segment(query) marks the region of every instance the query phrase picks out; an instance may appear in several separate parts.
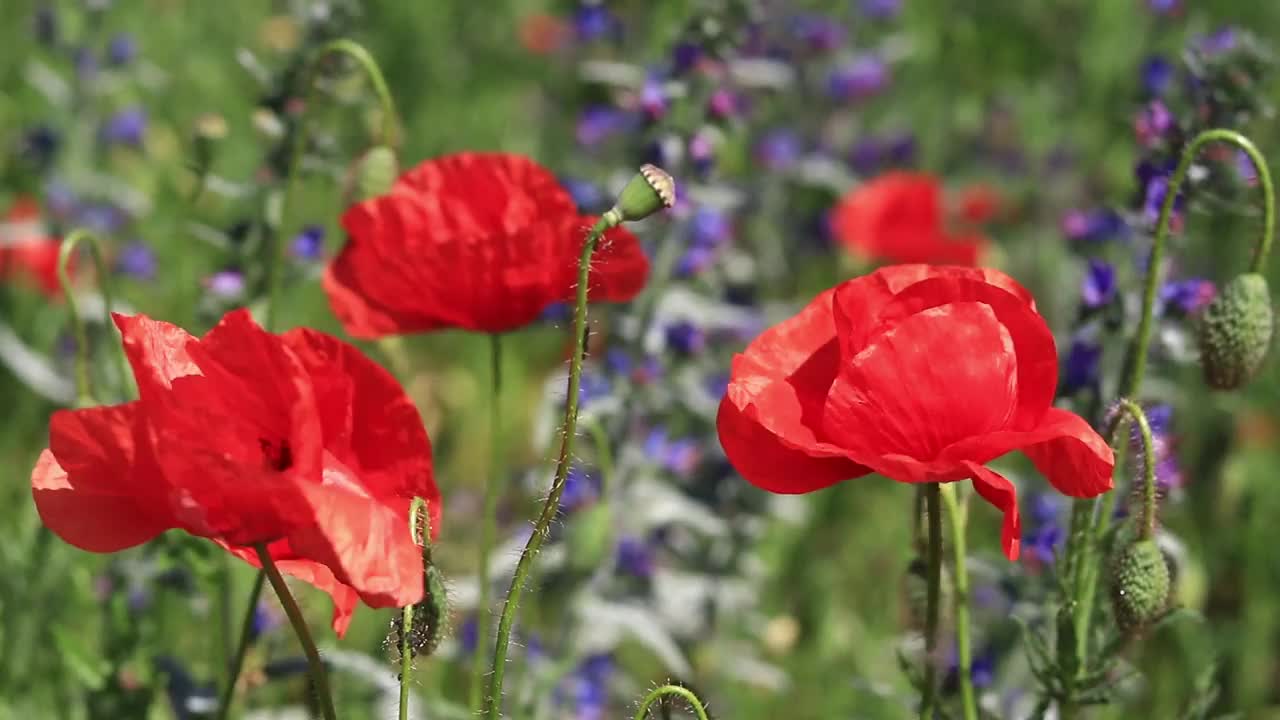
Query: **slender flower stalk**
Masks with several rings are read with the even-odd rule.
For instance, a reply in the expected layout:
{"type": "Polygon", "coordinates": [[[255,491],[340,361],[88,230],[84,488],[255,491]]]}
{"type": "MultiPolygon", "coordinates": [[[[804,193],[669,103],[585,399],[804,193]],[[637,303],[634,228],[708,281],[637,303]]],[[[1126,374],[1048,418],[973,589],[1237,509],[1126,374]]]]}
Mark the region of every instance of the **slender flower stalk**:
{"type": "Polygon", "coordinates": [[[302,612],[284,579],[264,544],[258,544],[255,548],[264,573],[276,594],[298,638],[308,662],[308,671],[318,698],[324,720],[337,720],[326,669],[302,612]]]}
{"type": "Polygon", "coordinates": [[[649,717],[649,713],[652,706],[666,696],[677,696],[686,702],[699,720],[710,720],[704,705],[694,692],[682,686],[668,684],[653,689],[642,701],[633,720],[645,720],[649,717]]]}
{"type": "Polygon", "coordinates": [[[490,396],[490,450],[491,462],[484,488],[481,537],[478,568],[477,639],[473,663],[470,705],[473,713],[479,713],[483,708],[484,675],[488,658],[487,645],[492,629],[491,587],[489,559],[495,541],[497,501],[501,488],[503,456],[501,417],[501,335],[493,332],[490,336],[492,382],[490,396]]]}
{"type": "MultiPolygon", "coordinates": [[[[101,242],[98,236],[90,230],[79,228],[70,232],[60,244],[57,268],[58,277],[70,311],[76,342],[75,370],[77,391],[77,406],[84,407],[99,404],[93,385],[90,369],[90,349],[86,325],[79,311],[75,296],[72,291],[68,268],[70,260],[81,243],[87,241],[94,263],[103,298],[104,326],[109,333],[113,325],[111,317],[113,301],[109,277],[101,249],[101,242]]],[[[129,377],[122,353],[113,350],[112,354],[122,397],[128,393],[129,377]]]]}
{"type": "Polygon", "coordinates": [[[259,572],[256,576],[250,592],[243,619],[237,648],[228,668],[228,674],[219,701],[216,720],[226,720],[230,715],[230,709],[235,695],[235,691],[252,641],[256,610],[265,584],[266,576],[264,572],[259,572]]]}
{"type": "MultiPolygon", "coordinates": [[[[399,644],[400,663],[399,684],[399,720],[409,720],[409,678],[412,668],[413,650],[411,641],[414,625],[414,605],[405,605],[402,610],[399,644]]],[[[410,506],[409,517],[409,528],[415,542],[423,548],[425,561],[429,556],[431,531],[430,519],[424,498],[415,497],[410,506]]],[[[424,566],[424,575],[427,570],[424,566]]]]}
{"type": "Polygon", "coordinates": [[[953,593],[958,653],[958,675],[964,720],[977,720],[978,716],[972,677],[972,655],[970,635],[969,596],[966,549],[967,509],[957,500],[954,483],[945,483],[940,486],[941,499],[946,511],[952,532],[952,545],[954,558],[953,593]]]}
{"type": "Polygon", "coordinates": [[[920,715],[921,720],[933,720],[937,693],[936,670],[936,656],[940,618],[940,601],[942,554],[942,537],[939,483],[926,483],[923,490],[925,497],[925,511],[927,518],[928,532],[926,614],[924,636],[925,642],[924,679],[920,715]]]}
{"type": "Polygon", "coordinates": [[[394,101],[378,64],[364,47],[348,39],[337,39],[322,46],[308,62],[302,76],[304,97],[303,110],[292,138],[286,181],[278,228],[273,237],[267,262],[267,285],[268,301],[265,320],[267,331],[275,331],[278,314],[278,296],[286,233],[297,191],[298,177],[305,143],[307,114],[314,104],[315,78],[322,60],[331,54],[341,54],[350,57],[360,65],[374,89],[380,101],[382,116],[381,142],[389,145],[393,143],[398,125],[394,101]]]}
{"type": "Polygon", "coordinates": [[[535,558],[544,542],[557,512],[569,470],[576,430],[581,376],[585,350],[588,284],[591,258],[598,241],[605,231],[621,223],[621,215],[611,209],[592,227],[585,242],[579,262],[573,334],[575,344],[570,366],[564,423],[556,470],[550,491],[518,562],[510,585],[499,622],[488,688],[482,703],[488,720],[498,720],[501,716],[501,701],[506,662],[516,611],[535,558]]]}
{"type": "MultiPolygon", "coordinates": [[[[1236,146],[1246,154],[1256,169],[1263,200],[1263,224],[1261,236],[1255,246],[1250,266],[1250,272],[1260,272],[1266,265],[1276,228],[1275,190],[1266,160],[1250,140],[1236,131],[1218,128],[1203,131],[1187,144],[1169,181],[1159,215],[1151,252],[1147,266],[1140,323],[1124,365],[1124,374],[1119,390],[1120,397],[1137,398],[1144,379],[1153,325],[1159,279],[1174,206],[1194,161],[1203,147],[1212,143],[1221,142],[1236,146]]],[[[1075,626],[1076,660],[1077,673],[1086,673],[1089,640],[1099,567],[1096,543],[1109,527],[1116,499],[1113,491],[1095,501],[1077,500],[1073,506],[1071,535],[1067,552],[1067,566],[1077,610],[1075,626]]],[[[1128,426],[1120,416],[1110,430],[1108,439],[1119,456],[1123,455],[1128,426]]]]}

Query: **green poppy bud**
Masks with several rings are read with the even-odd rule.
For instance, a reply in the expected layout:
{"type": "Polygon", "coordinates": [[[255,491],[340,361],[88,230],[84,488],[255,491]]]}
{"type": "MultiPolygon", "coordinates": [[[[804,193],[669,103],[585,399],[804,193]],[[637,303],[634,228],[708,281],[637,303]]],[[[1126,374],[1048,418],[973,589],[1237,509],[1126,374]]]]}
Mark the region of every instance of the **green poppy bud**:
{"type": "Polygon", "coordinates": [[[1199,340],[1205,381],[1212,388],[1226,390],[1239,388],[1251,380],[1258,372],[1270,347],[1273,329],[1273,312],[1267,282],[1261,274],[1247,273],[1235,278],[1227,284],[1205,310],[1199,325],[1199,340]]]}
{"type": "Polygon", "coordinates": [[[622,221],[626,222],[640,220],[664,208],[673,207],[675,200],[675,184],[673,178],[665,171],[651,164],[645,164],[626,186],[616,201],[612,212],[620,216],[622,221]]]}
{"type": "Polygon", "coordinates": [[[355,170],[355,201],[362,201],[389,193],[398,175],[398,162],[394,151],[387,145],[376,145],[359,157],[355,170]]]}
{"type": "Polygon", "coordinates": [[[1111,589],[1113,610],[1118,624],[1125,632],[1140,629],[1158,618],[1167,608],[1171,582],[1169,570],[1162,553],[1154,540],[1141,539],[1124,546],[1112,560],[1111,569],[1111,589]]]}

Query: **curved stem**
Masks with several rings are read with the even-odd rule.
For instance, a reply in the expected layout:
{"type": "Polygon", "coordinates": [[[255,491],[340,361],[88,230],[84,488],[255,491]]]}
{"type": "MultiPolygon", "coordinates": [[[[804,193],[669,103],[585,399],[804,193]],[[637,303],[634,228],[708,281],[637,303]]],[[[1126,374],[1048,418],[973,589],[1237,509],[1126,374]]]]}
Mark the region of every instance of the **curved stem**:
{"type": "Polygon", "coordinates": [[[664,696],[671,695],[677,696],[684,700],[693,710],[699,720],[710,720],[704,705],[694,692],[682,686],[668,684],[654,689],[642,701],[633,720],[646,720],[651,706],[664,696]]]}
{"type": "Polygon", "coordinates": [[[235,691],[249,648],[252,644],[254,623],[257,608],[266,579],[265,573],[258,572],[250,592],[246,609],[242,622],[238,645],[230,665],[227,679],[219,701],[216,720],[226,720],[229,715],[235,691]]]}
{"type": "Polygon", "coordinates": [[[972,657],[970,637],[969,588],[967,571],[966,540],[967,514],[959,504],[952,482],[941,485],[941,497],[951,525],[954,564],[953,583],[954,607],[958,652],[958,677],[961,694],[964,720],[977,720],[978,716],[972,679],[972,657]]]}
{"type": "MultiPolygon", "coordinates": [[[[399,716],[399,720],[409,720],[409,676],[411,671],[413,652],[411,641],[414,619],[414,607],[411,603],[402,608],[400,635],[399,716]]],[[[421,525],[429,525],[430,521],[426,511],[426,501],[420,497],[415,497],[411,503],[408,517],[411,536],[418,545],[424,549],[424,555],[429,551],[430,529],[421,525]]]]}
{"type": "Polygon", "coordinates": [[[936,657],[940,612],[942,537],[939,483],[925,483],[924,488],[928,533],[926,616],[924,636],[925,641],[924,682],[920,714],[921,720],[933,720],[936,697],[936,657]]]}
{"type": "Polygon", "coordinates": [[[1209,143],[1222,142],[1236,146],[1247,154],[1256,168],[1263,193],[1264,211],[1262,235],[1255,247],[1250,269],[1253,273],[1263,268],[1269,253],[1275,229],[1275,191],[1266,161],[1250,140],[1238,132],[1225,129],[1210,129],[1200,133],[1185,147],[1166,189],[1154,237],[1152,250],[1147,266],[1140,323],[1134,342],[1132,355],[1119,394],[1123,397],[1136,397],[1140,391],[1145,372],[1162,261],[1174,206],[1191,166],[1201,149],[1209,143]]]}
{"type": "Polygon", "coordinates": [[[1140,531],[1142,539],[1151,539],[1155,530],[1156,497],[1157,487],[1155,468],[1156,461],[1153,434],[1147,417],[1142,407],[1129,398],[1122,398],[1118,403],[1118,409],[1129,416],[1138,426],[1142,445],[1143,479],[1143,508],[1140,531]]]}
{"type": "Polygon", "coordinates": [[[495,541],[497,500],[500,491],[503,462],[501,415],[500,401],[501,395],[501,335],[493,332],[490,336],[492,386],[490,394],[490,449],[491,463],[484,489],[481,523],[482,528],[478,568],[477,639],[473,664],[470,704],[473,713],[478,713],[483,709],[484,677],[488,656],[486,651],[492,628],[491,587],[489,558],[495,541]]]}
{"type": "Polygon", "coordinates": [[[563,433],[552,486],[516,567],[500,617],[489,685],[484,702],[487,717],[491,720],[500,719],[502,689],[511,632],[522,591],[531,571],[534,560],[547,536],[551,524],[556,516],[568,473],[576,430],[581,373],[585,350],[588,284],[591,256],[600,237],[605,231],[621,222],[621,216],[614,211],[609,211],[590,230],[580,256],[577,282],[573,337],[575,344],[570,366],[563,433]]]}
{"type": "Polygon", "coordinates": [[[348,39],[336,39],[320,47],[307,63],[302,76],[304,99],[301,114],[292,135],[284,194],[280,212],[279,224],[274,234],[267,261],[267,285],[268,301],[265,326],[268,331],[275,330],[282,258],[291,210],[295,203],[298,176],[306,137],[306,118],[313,104],[315,89],[315,77],[322,59],[331,54],[344,54],[358,63],[373,86],[381,104],[383,124],[381,142],[392,146],[397,125],[395,105],[384,77],[377,63],[364,47],[348,39]]]}
{"type": "MultiPolygon", "coordinates": [[[[1126,359],[1118,395],[1131,399],[1138,396],[1144,379],[1153,325],[1160,273],[1174,205],[1192,165],[1200,150],[1207,144],[1221,142],[1233,145],[1246,153],[1255,167],[1263,197],[1263,227],[1250,264],[1250,272],[1261,272],[1269,255],[1276,226],[1275,191],[1266,160],[1249,139],[1236,131],[1218,128],[1202,131],[1186,145],[1166,188],[1147,265],[1139,326],[1126,359]]],[[[1067,566],[1072,578],[1071,590],[1076,601],[1077,613],[1076,620],[1077,666],[1080,672],[1086,672],[1086,659],[1098,569],[1095,542],[1108,529],[1115,504],[1115,492],[1110,492],[1096,500],[1075,500],[1071,522],[1088,522],[1079,538],[1073,532],[1067,554],[1067,566]]],[[[1109,440],[1113,449],[1123,449],[1121,423],[1113,425],[1109,440]]]]}
{"type": "MultiPolygon", "coordinates": [[[[75,251],[83,241],[87,241],[94,262],[103,299],[105,332],[110,333],[113,326],[111,311],[113,303],[110,280],[101,249],[101,241],[95,233],[83,228],[77,228],[69,233],[60,243],[57,272],[63,294],[68,304],[77,345],[75,367],[78,401],[81,406],[98,404],[93,387],[89,359],[90,350],[87,331],[71,286],[68,265],[75,251]]],[[[120,392],[122,396],[128,393],[129,375],[121,353],[113,350],[112,354],[120,385],[120,392]]]]}
{"type": "Polygon", "coordinates": [[[328,681],[327,672],[301,610],[264,544],[259,544],[254,546],[263,571],[280,601],[307,658],[310,676],[317,695],[324,720],[336,720],[336,714],[328,681]]]}

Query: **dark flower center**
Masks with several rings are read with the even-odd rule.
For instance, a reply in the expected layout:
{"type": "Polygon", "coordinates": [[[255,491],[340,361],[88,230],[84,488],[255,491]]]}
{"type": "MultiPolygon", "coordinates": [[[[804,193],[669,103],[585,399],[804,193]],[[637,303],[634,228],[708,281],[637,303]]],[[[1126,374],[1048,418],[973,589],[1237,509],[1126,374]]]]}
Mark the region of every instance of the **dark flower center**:
{"type": "Polygon", "coordinates": [[[289,469],[293,463],[291,448],[285,439],[277,442],[264,438],[260,438],[259,443],[264,457],[264,461],[267,468],[278,472],[282,472],[289,469]]]}

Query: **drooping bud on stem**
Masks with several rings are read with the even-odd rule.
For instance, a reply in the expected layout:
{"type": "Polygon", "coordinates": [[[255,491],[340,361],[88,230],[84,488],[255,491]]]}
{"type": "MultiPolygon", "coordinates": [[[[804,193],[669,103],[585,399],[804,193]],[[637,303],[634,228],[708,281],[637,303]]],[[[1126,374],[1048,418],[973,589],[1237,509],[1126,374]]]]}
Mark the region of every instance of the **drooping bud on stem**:
{"type": "Polygon", "coordinates": [[[1268,352],[1272,338],[1274,318],[1267,280],[1260,273],[1245,273],[1231,280],[1205,310],[1198,327],[1203,371],[1206,383],[1214,389],[1233,390],[1245,385],[1257,374],[1268,352]]]}
{"type": "Polygon", "coordinates": [[[1122,630],[1129,632],[1139,630],[1159,618],[1167,607],[1171,584],[1169,569],[1157,544],[1153,539],[1140,539],[1123,547],[1112,560],[1112,602],[1117,622],[1122,630]]]}

